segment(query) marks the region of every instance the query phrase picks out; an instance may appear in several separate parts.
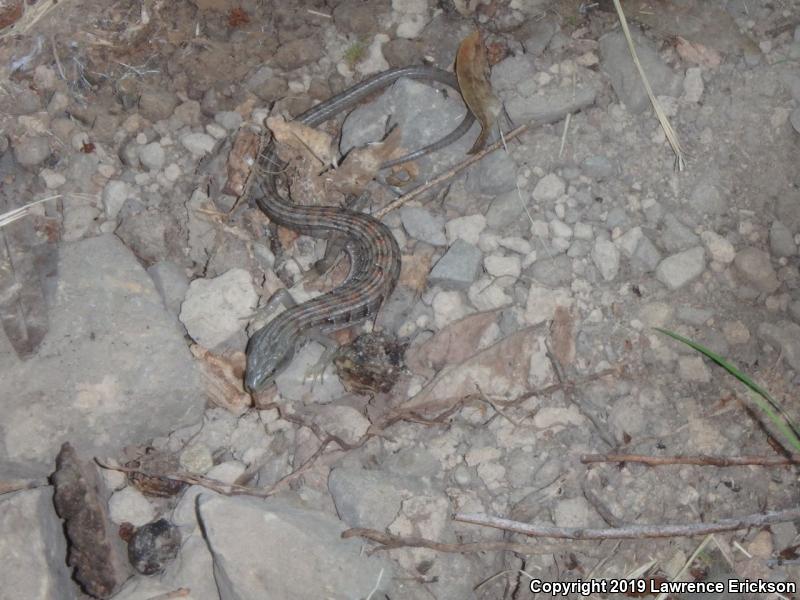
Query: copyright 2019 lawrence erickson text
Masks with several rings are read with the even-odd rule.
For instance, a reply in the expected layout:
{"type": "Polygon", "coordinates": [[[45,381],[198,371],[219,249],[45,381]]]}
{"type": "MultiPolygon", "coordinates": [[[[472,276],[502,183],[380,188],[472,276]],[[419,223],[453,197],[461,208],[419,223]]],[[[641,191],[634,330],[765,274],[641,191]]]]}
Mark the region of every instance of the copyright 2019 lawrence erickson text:
{"type": "Polygon", "coordinates": [[[579,580],[568,582],[551,582],[538,579],[532,579],[529,588],[531,592],[549,595],[554,597],[576,594],[582,596],[613,593],[630,594],[654,594],[665,593],[669,594],[690,593],[735,593],[764,594],[768,593],[791,594],[797,593],[797,584],[793,582],[776,582],[763,580],[737,579],[730,579],[726,581],[704,582],[671,582],[654,579],[601,579],[579,580]]]}

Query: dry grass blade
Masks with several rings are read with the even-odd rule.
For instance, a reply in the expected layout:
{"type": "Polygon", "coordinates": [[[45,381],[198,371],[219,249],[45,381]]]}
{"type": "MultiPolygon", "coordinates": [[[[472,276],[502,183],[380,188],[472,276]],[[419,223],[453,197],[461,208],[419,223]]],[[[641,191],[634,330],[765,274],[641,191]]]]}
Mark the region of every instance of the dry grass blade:
{"type": "Polygon", "coordinates": [[[0,214],[0,227],[3,227],[17,220],[22,218],[30,213],[32,207],[45,202],[61,198],[62,194],[57,194],[55,195],[40,199],[2,214],[0,214]]]}
{"type": "Polygon", "coordinates": [[[659,121],[672,148],[676,157],[676,167],[679,172],[685,170],[685,163],[681,146],[676,134],[667,117],[656,98],[651,87],[648,79],[638,58],[626,19],[619,0],[614,0],[614,5],[618,15],[623,32],[626,38],[631,55],[639,73],[643,84],[659,121]]]}

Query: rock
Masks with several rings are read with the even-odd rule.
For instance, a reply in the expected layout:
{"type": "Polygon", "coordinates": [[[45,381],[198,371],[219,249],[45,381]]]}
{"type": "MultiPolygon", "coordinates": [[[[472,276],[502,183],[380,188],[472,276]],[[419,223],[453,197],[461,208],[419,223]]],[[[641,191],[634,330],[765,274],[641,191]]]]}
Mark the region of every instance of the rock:
{"type": "Polygon", "coordinates": [[[572,260],[567,256],[562,254],[551,258],[545,258],[537,260],[530,269],[532,277],[542,284],[553,287],[567,286],[572,280],[573,275],[572,268],[572,260]]]}
{"type": "Polygon", "coordinates": [[[702,97],[704,89],[704,83],[702,77],[702,70],[698,67],[691,67],[686,70],[686,74],[683,81],[683,100],[690,103],[698,103],[702,97]]]}
{"type": "MultiPolygon", "coordinates": [[[[629,111],[635,114],[643,112],[651,105],[638,71],[633,62],[626,39],[621,30],[616,30],[601,37],[599,46],[601,58],[601,67],[609,77],[616,94],[629,111]]],[[[653,43],[636,28],[632,26],[631,31],[639,60],[647,76],[655,96],[677,96],[682,82],[663,61],[653,43]]]]}
{"type": "Polygon", "coordinates": [[[166,259],[175,259],[183,256],[183,247],[185,239],[177,220],[172,214],[153,208],[144,208],[139,201],[132,198],[126,201],[118,215],[119,224],[115,233],[136,256],[147,265],[166,259]]]}
{"type": "Polygon", "coordinates": [[[551,289],[540,286],[535,283],[530,286],[524,316],[525,322],[529,325],[536,325],[545,321],[552,319],[557,307],[569,308],[574,304],[574,299],[571,295],[568,289],[551,289]]]}
{"type": "Polygon", "coordinates": [[[425,46],[421,41],[398,38],[390,41],[383,46],[383,54],[391,67],[402,67],[419,62],[424,53],[425,46]]]}
{"type": "Polygon", "coordinates": [[[364,435],[370,427],[371,422],[357,410],[349,406],[322,406],[315,409],[312,420],[327,434],[336,436],[349,444],[356,444],[364,435]]]}
{"type": "Polygon", "coordinates": [[[409,206],[403,206],[400,213],[404,228],[409,235],[413,238],[435,246],[442,246],[447,244],[447,239],[444,233],[444,220],[441,216],[432,214],[425,208],[409,206]]]}
{"type": "Polygon", "coordinates": [[[452,219],[446,223],[445,228],[448,244],[452,244],[457,239],[461,239],[471,244],[476,245],[480,237],[481,232],[487,227],[487,218],[480,214],[475,214],[452,219]]]}
{"type": "Polygon", "coordinates": [[[394,17],[398,24],[395,34],[398,38],[413,39],[419,36],[419,35],[431,19],[428,9],[427,2],[416,0],[392,0],[392,8],[394,12],[394,17]]]}
{"type": "Polygon", "coordinates": [[[333,11],[333,18],[338,30],[348,33],[353,33],[363,36],[372,34],[379,29],[378,24],[379,10],[380,4],[371,5],[367,10],[361,0],[345,0],[337,5],[333,11]]]}
{"type": "Polygon", "coordinates": [[[152,520],[155,515],[155,510],[153,506],[137,488],[129,486],[118,491],[114,492],[108,502],[109,510],[109,515],[112,521],[118,524],[127,522],[137,527],[144,525],[152,520]]]}
{"type": "Polygon", "coordinates": [[[620,264],[620,255],[619,251],[613,242],[597,238],[592,251],[592,259],[605,281],[611,281],[615,279],[618,273],[620,264]]]}
{"type": "MultiPolygon", "coordinates": [[[[60,246],[57,289],[50,305],[50,326],[37,355],[23,362],[14,359],[4,371],[4,384],[15,390],[15,395],[0,397],[5,443],[0,449],[0,460],[27,461],[50,464],[63,441],[71,439],[80,453],[92,456],[115,455],[122,446],[147,440],[198,420],[207,399],[200,376],[181,332],[176,328],[152,282],[132,253],[112,233],[60,246]],[[29,418],[32,410],[38,415],[36,419],[29,418]],[[76,437],[74,431],[85,432],[76,437]]],[[[8,364],[7,348],[3,346],[0,356],[8,364]]]]}
{"type": "Polygon", "coordinates": [[[487,273],[493,277],[499,278],[504,277],[508,277],[514,280],[520,276],[521,272],[521,262],[519,256],[511,256],[491,255],[484,258],[484,267],[487,273]]]}
{"type": "Polygon", "coordinates": [[[768,323],[761,323],[758,328],[758,336],[763,340],[778,349],[788,365],[796,371],[800,371],[800,325],[784,320],[776,324],[768,323]]]}
{"type": "MultiPolygon", "coordinates": [[[[467,192],[491,197],[514,189],[516,182],[516,164],[509,154],[504,152],[495,152],[486,156],[469,170],[465,186],[467,192]]],[[[465,136],[464,140],[471,139],[465,136]]]]}
{"type": "Polygon", "coordinates": [[[153,122],[166,119],[172,114],[178,104],[179,100],[175,94],[166,90],[149,90],[142,93],[139,99],[139,111],[142,116],[153,122]]]}
{"type": "Polygon", "coordinates": [[[317,61],[324,55],[324,45],[313,37],[305,37],[292,40],[279,46],[272,59],[274,64],[284,71],[290,71],[317,61]]]}
{"type": "Polygon", "coordinates": [[[347,527],[335,518],[323,513],[294,507],[273,498],[262,500],[201,495],[198,501],[198,512],[214,562],[214,571],[221,600],[234,600],[242,598],[322,598],[326,597],[357,598],[367,597],[374,590],[380,595],[397,596],[393,590],[393,567],[387,559],[366,556],[362,551],[362,542],[357,539],[341,539],[341,533],[347,527]]]}
{"type": "Polygon", "coordinates": [[[253,285],[250,273],[243,269],[231,269],[224,274],[212,279],[196,279],[190,283],[179,317],[190,335],[196,342],[209,349],[216,347],[243,330],[247,319],[252,313],[258,303],[258,295],[253,285]]]}
{"type": "Polygon", "coordinates": [[[436,326],[440,329],[451,323],[464,317],[469,312],[464,303],[461,293],[454,291],[440,291],[433,299],[432,306],[434,313],[434,319],[436,326]]]}
{"type": "Polygon", "coordinates": [[[139,147],[138,152],[138,157],[142,165],[150,172],[158,171],[163,167],[165,160],[165,152],[162,146],[157,142],[153,142],[139,147]]]}
{"type": "Polygon", "coordinates": [[[196,158],[201,157],[212,152],[216,145],[216,140],[210,135],[203,133],[190,133],[180,137],[181,144],[196,158]]]}
{"type": "Polygon", "coordinates": [[[320,377],[315,377],[315,370],[321,366],[320,362],[323,358],[325,348],[317,342],[310,342],[301,347],[296,353],[290,365],[276,377],[275,381],[281,397],[291,400],[304,402],[310,404],[328,404],[344,395],[346,391],[332,368],[326,368],[320,377]]]}
{"type": "Polygon", "coordinates": [[[147,272],[151,277],[156,288],[169,312],[177,317],[179,313],[189,287],[189,281],[184,269],[175,263],[170,261],[160,261],[148,267],[147,272]]]}
{"type": "Polygon", "coordinates": [[[57,189],[66,183],[66,177],[62,174],[50,169],[43,169],[38,173],[48,189],[57,189]]]}
{"type": "Polygon", "coordinates": [[[421,480],[416,478],[412,479],[401,475],[403,471],[389,472],[349,467],[337,467],[332,470],[328,478],[328,488],[335,504],[337,514],[348,526],[384,530],[393,522],[401,508],[403,500],[424,494],[426,490],[421,480]]]}
{"type": "Polygon", "coordinates": [[[657,279],[671,290],[675,290],[684,286],[700,275],[705,270],[705,252],[702,247],[698,246],[670,256],[661,261],[656,269],[655,275],[657,279]]]}
{"type": "Polygon", "coordinates": [[[700,241],[697,235],[688,227],[671,214],[666,214],[663,221],[664,228],[661,234],[661,241],[664,248],[667,252],[673,253],[678,252],[697,245],[700,241]]]}
{"type": "Polygon", "coordinates": [[[538,181],[534,189],[532,196],[535,201],[542,203],[546,203],[553,202],[558,199],[564,194],[566,187],[564,180],[552,173],[547,175],[538,181]]]}
{"type": "Polygon", "coordinates": [[[753,247],[749,247],[741,250],[737,253],[733,262],[738,274],[748,283],[752,285],[761,293],[770,294],[777,290],[780,286],[780,282],[773,267],[768,253],[753,247]]]}
{"type": "Polygon", "coordinates": [[[102,201],[105,209],[106,217],[110,220],[116,220],[117,216],[126,200],[134,193],[126,182],[118,180],[111,180],[106,185],[102,193],[102,201]]]}
{"type": "Polygon", "coordinates": [[[723,214],[729,209],[726,201],[716,186],[710,183],[700,183],[693,191],[690,197],[690,206],[693,211],[700,214],[718,215],[723,214]]]}
{"type": "Polygon", "coordinates": [[[733,245],[723,237],[712,231],[704,231],[701,235],[701,240],[711,256],[712,260],[716,261],[723,264],[730,264],[734,259],[736,255],[733,245]]]}
{"type": "Polygon", "coordinates": [[[439,284],[448,288],[464,289],[470,286],[476,278],[482,257],[480,250],[471,244],[459,239],[454,242],[443,256],[435,264],[428,278],[431,285],[439,284]]]}
{"type": "Polygon", "coordinates": [[[778,257],[787,257],[794,256],[797,252],[797,248],[791,230],[781,222],[776,220],[772,224],[769,234],[770,249],[773,256],[778,257]]]}
{"type": "Polygon", "coordinates": [[[679,374],[682,380],[694,383],[707,383],[711,381],[711,373],[701,356],[690,355],[692,356],[680,356],[678,360],[678,368],[679,374]]]}
{"type": "Polygon", "coordinates": [[[616,167],[606,156],[600,155],[592,155],[583,160],[581,164],[581,169],[587,176],[599,181],[606,179],[615,173],[616,167]]]}
{"type": "Polygon", "coordinates": [[[51,152],[48,137],[41,135],[32,135],[22,137],[13,143],[13,147],[14,157],[18,164],[26,168],[34,167],[42,163],[49,157],[51,152]]]}
{"type": "Polygon", "coordinates": [[[245,83],[246,88],[254,93],[262,100],[268,103],[272,103],[284,97],[288,91],[288,82],[271,68],[267,66],[261,66],[254,74],[249,77],[245,83]]]}
{"type": "Polygon", "coordinates": [[[168,563],[175,559],[181,547],[181,534],[179,529],[162,518],[138,528],[134,533],[128,545],[128,554],[130,562],[138,572],[147,575],[152,575],[163,571],[168,563]]]}
{"type": "Polygon", "coordinates": [[[514,223],[524,215],[524,207],[528,201],[521,198],[519,193],[515,188],[496,197],[491,203],[486,213],[486,221],[489,228],[495,230],[502,230],[514,223]]]}
{"type": "Polygon", "coordinates": [[[593,511],[585,498],[578,497],[559,500],[556,504],[553,511],[553,519],[557,527],[584,527],[591,526],[593,522],[599,520],[596,518],[592,518],[593,511]]]}
{"type": "Polygon", "coordinates": [[[800,107],[793,110],[790,114],[790,122],[792,126],[797,133],[800,133],[800,107]]]}
{"type": "Polygon", "coordinates": [[[239,128],[243,121],[242,116],[238,113],[234,111],[220,111],[215,114],[214,117],[215,122],[222,126],[222,127],[228,131],[233,131],[239,128]]]}
{"type": "Polygon", "coordinates": [[[76,587],[72,582],[65,562],[66,548],[61,522],[56,515],[52,503],[53,491],[51,487],[42,487],[36,489],[21,491],[0,496],[0,579],[3,583],[0,597],[4,600],[20,599],[41,600],[74,600],[78,596],[76,587]]]}

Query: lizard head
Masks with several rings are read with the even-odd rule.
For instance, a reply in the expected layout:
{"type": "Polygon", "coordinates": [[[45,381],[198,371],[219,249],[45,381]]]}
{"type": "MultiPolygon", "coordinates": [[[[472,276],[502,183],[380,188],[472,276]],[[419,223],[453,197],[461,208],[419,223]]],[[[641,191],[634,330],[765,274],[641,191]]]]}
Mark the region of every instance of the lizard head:
{"type": "Polygon", "coordinates": [[[247,358],[244,382],[246,390],[252,393],[265,388],[274,382],[275,377],[288,366],[294,356],[295,346],[291,343],[284,344],[270,335],[269,325],[257,331],[251,338],[247,347],[247,358]]]}

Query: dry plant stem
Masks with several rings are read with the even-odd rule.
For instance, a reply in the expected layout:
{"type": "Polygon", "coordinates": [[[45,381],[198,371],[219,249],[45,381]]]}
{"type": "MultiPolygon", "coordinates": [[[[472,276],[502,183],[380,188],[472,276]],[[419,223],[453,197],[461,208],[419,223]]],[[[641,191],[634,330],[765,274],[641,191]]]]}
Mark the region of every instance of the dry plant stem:
{"type": "Polygon", "coordinates": [[[531,545],[518,543],[495,541],[460,543],[443,543],[415,536],[408,537],[391,535],[377,530],[362,528],[353,528],[345,531],[341,534],[342,538],[360,537],[382,544],[369,552],[407,547],[427,548],[444,553],[469,553],[478,552],[509,551],[527,555],[550,554],[554,552],[553,548],[541,545],[531,545]]]}
{"type": "Polygon", "coordinates": [[[460,513],[453,516],[456,521],[496,528],[529,536],[579,540],[600,539],[641,539],[675,537],[690,537],[790,521],[800,518],[800,508],[749,515],[737,518],[724,519],[709,523],[697,523],[681,525],[629,525],[622,527],[601,529],[556,527],[544,525],[534,525],[483,514],[469,513],[460,513]]]}
{"type": "Polygon", "coordinates": [[[47,481],[43,479],[34,479],[32,480],[22,480],[0,481],[0,495],[13,492],[43,487],[49,485],[47,481]]]}
{"type": "Polygon", "coordinates": [[[147,600],[171,600],[179,598],[183,598],[188,597],[191,593],[191,588],[179,588],[171,592],[166,593],[157,595],[150,598],[147,600]]]}
{"type": "Polygon", "coordinates": [[[471,156],[455,166],[425,184],[421,185],[393,201],[375,213],[373,216],[380,220],[390,212],[400,207],[404,204],[416,198],[431,189],[451,179],[464,170],[481,159],[488,154],[497,150],[503,147],[505,143],[517,137],[527,131],[539,126],[541,123],[533,122],[529,122],[518,127],[503,136],[500,141],[488,146],[478,153],[471,156]]]}
{"type": "Polygon", "coordinates": [[[630,462],[641,463],[652,466],[683,464],[706,466],[726,467],[752,465],[769,467],[773,467],[800,464],[800,455],[794,455],[786,457],[748,456],[720,457],[704,455],[688,456],[650,456],[630,454],[587,454],[581,456],[580,461],[585,464],[611,462],[630,462]]]}

